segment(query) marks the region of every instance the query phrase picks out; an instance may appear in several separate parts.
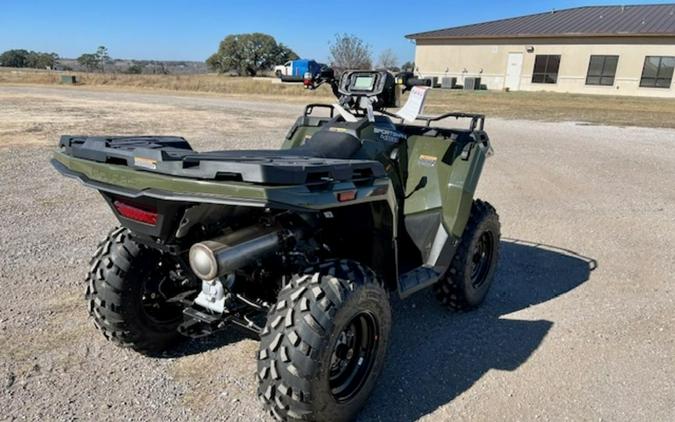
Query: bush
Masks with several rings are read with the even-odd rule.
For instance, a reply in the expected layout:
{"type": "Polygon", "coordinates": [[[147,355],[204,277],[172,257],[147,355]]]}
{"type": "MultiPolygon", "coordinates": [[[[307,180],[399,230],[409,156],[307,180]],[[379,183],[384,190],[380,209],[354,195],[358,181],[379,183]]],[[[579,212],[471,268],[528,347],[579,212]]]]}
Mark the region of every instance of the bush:
{"type": "Polygon", "coordinates": [[[142,74],[143,72],[143,67],[140,65],[136,63],[134,63],[127,68],[126,73],[129,74],[142,74]]]}

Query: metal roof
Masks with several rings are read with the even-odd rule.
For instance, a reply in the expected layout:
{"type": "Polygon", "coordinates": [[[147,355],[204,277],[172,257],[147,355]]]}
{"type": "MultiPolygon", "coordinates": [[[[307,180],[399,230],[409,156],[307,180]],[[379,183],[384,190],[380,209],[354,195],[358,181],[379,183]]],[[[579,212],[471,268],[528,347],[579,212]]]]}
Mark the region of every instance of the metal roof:
{"type": "Polygon", "coordinates": [[[614,6],[596,6],[573,8],[462,26],[432,31],[409,34],[405,38],[413,39],[460,38],[499,38],[544,37],[603,36],[675,36],[675,3],[671,4],[614,6]]]}

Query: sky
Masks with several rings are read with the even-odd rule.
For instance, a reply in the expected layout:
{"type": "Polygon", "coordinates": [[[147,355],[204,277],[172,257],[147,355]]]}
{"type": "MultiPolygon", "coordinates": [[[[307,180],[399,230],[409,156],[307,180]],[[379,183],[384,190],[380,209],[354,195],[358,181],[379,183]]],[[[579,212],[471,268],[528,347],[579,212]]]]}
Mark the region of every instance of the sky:
{"type": "MultiPolygon", "coordinates": [[[[483,0],[462,1],[414,0],[327,1],[195,0],[132,1],[126,0],[104,1],[50,0],[0,0],[0,52],[14,48],[53,52],[62,57],[75,58],[86,52],[94,52],[99,45],[106,45],[112,58],[170,60],[204,60],[217,50],[219,41],[229,34],[251,32],[268,33],[291,48],[302,57],[328,62],[330,41],[339,33],[353,34],[363,39],[371,48],[375,59],[385,49],[392,48],[400,63],[414,59],[414,44],[403,36],[412,33],[585,5],[621,4],[620,0],[487,1],[483,0]]],[[[653,3],[672,3],[674,0],[631,0],[628,4],[653,3]]]]}

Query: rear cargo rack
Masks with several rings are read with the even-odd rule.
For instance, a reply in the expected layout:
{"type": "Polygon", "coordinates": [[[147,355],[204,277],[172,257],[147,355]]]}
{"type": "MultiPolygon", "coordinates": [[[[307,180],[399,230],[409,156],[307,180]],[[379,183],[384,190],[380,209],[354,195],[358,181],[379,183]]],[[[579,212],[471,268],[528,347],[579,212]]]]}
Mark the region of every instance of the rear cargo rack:
{"type": "Polygon", "coordinates": [[[156,136],[128,137],[88,137],[62,136],[60,143],[60,153],[73,158],[177,177],[226,182],[241,182],[271,185],[300,185],[308,183],[329,180],[340,182],[354,181],[364,183],[364,179],[371,179],[385,176],[384,166],[379,162],[369,160],[324,158],[301,155],[301,151],[285,150],[249,150],[215,151],[200,153],[193,150],[184,138],[156,136]]]}

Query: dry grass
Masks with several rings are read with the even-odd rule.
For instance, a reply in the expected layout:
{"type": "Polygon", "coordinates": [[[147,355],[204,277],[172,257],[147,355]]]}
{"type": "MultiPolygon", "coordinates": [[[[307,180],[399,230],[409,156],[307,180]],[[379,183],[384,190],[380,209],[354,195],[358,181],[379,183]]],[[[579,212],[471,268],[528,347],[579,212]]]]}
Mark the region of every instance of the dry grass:
{"type": "MultiPolygon", "coordinates": [[[[138,75],[68,72],[56,72],[0,68],[0,83],[60,84],[61,75],[65,74],[78,76],[78,85],[91,86],[106,86],[130,88],[155,89],[177,91],[211,92],[224,94],[274,96],[293,97],[298,96],[317,97],[316,93],[308,92],[299,84],[288,84],[272,83],[272,79],[257,78],[231,77],[215,74],[183,75],[138,75]]],[[[330,90],[322,86],[321,93],[330,96],[330,90]]]]}
{"type": "Polygon", "coordinates": [[[479,112],[487,115],[511,119],[522,119],[552,121],[571,121],[618,126],[631,126],[675,128],[675,99],[669,99],[552,93],[546,92],[510,92],[484,91],[472,92],[433,90],[428,97],[427,111],[436,113],[459,110],[467,112],[479,112]]]}
{"type": "MultiPolygon", "coordinates": [[[[427,113],[454,111],[480,112],[492,117],[552,121],[571,121],[620,126],[633,126],[675,128],[675,99],[667,99],[569,94],[542,92],[512,92],[484,91],[472,92],[433,90],[428,99],[427,113]]],[[[264,97],[283,97],[287,101],[321,100],[332,101],[332,95],[327,87],[321,87],[319,92],[308,92],[299,84],[281,84],[262,79],[228,77],[214,74],[196,75],[139,75],[80,73],[67,72],[76,75],[83,86],[112,87],[194,92],[205,92],[229,95],[240,95],[264,97]]],[[[0,83],[58,84],[62,73],[57,72],[22,70],[0,68],[0,83]]]]}

